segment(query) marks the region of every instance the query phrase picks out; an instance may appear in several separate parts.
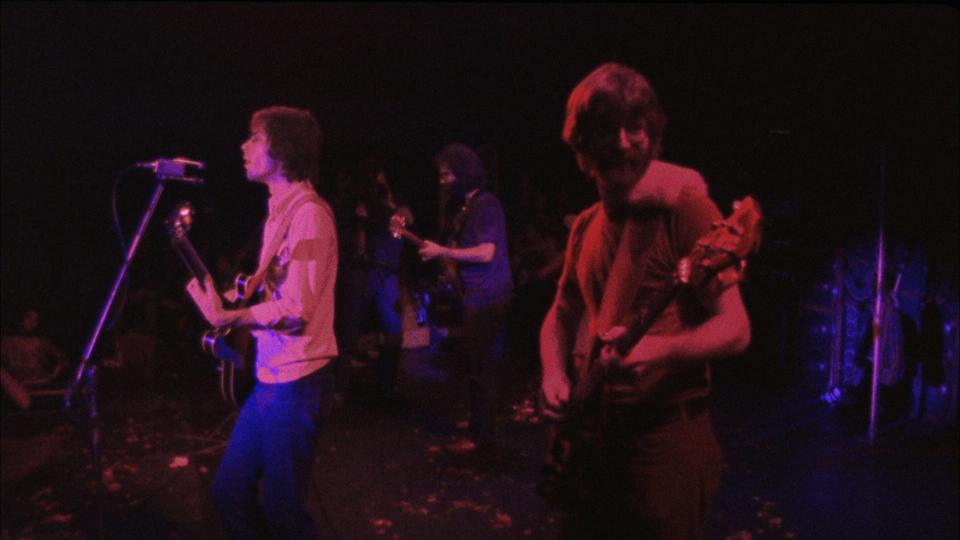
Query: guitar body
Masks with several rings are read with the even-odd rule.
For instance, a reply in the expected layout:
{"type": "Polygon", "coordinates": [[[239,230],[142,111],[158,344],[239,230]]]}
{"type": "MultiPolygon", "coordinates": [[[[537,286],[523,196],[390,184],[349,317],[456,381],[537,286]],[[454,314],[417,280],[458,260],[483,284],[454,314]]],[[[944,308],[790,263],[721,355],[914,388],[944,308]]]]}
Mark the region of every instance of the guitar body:
{"type": "MultiPolygon", "coordinates": [[[[602,431],[602,409],[604,404],[600,392],[593,392],[583,400],[571,405],[560,419],[546,424],[548,441],[546,458],[541,469],[541,480],[537,488],[539,494],[549,500],[560,505],[574,504],[577,487],[582,485],[585,467],[592,459],[590,453],[595,451],[600,447],[597,443],[602,431]]],[[[575,355],[567,360],[567,375],[572,388],[583,387],[586,379],[597,375],[591,370],[592,364],[591,357],[587,355],[575,355]]]]}
{"type": "Polygon", "coordinates": [[[619,338],[609,344],[595,338],[589,354],[570,358],[565,369],[571,385],[570,397],[561,416],[548,427],[548,451],[543,467],[538,493],[558,505],[575,504],[574,495],[582,482],[585,465],[593,459],[590,454],[598,449],[603,432],[605,401],[602,391],[607,369],[599,360],[602,347],[612,345],[621,357],[627,354],[646,333],[666,307],[676,298],[681,289],[705,291],[730,285],[739,280],[745,265],[745,257],[759,249],[762,232],[762,217],[758,205],[751,197],[735,203],[733,214],[725,220],[714,225],[712,230],[698,241],[690,254],[680,260],[673,280],[653,298],[644,315],[631,324],[619,338]]]}
{"type": "MultiPolygon", "coordinates": [[[[252,335],[248,329],[214,328],[203,333],[201,337],[201,350],[219,360],[219,390],[222,398],[229,404],[239,407],[252,391],[255,382],[255,356],[256,352],[252,335]]],[[[165,223],[173,247],[192,274],[202,285],[209,272],[186,235],[192,223],[193,211],[189,203],[180,203],[173,211],[165,223]]],[[[246,304],[257,290],[261,284],[241,274],[236,279],[238,296],[232,302],[234,306],[246,304]]]]}
{"type": "Polygon", "coordinates": [[[229,404],[239,407],[252,391],[256,382],[255,373],[255,349],[252,335],[247,329],[213,329],[204,333],[201,339],[201,348],[208,354],[220,360],[218,368],[219,376],[219,388],[222,399],[229,404]]]}
{"type": "MultiPolygon", "coordinates": [[[[457,262],[448,258],[440,258],[434,262],[435,278],[425,291],[428,299],[426,303],[430,321],[433,325],[443,327],[451,327],[458,326],[461,321],[463,291],[457,262]]],[[[391,219],[389,227],[391,233],[394,237],[403,239],[411,243],[418,248],[424,244],[424,240],[415,234],[406,229],[406,219],[400,214],[395,214],[391,219]]]]}
{"type": "Polygon", "coordinates": [[[433,281],[433,285],[429,287],[430,299],[428,310],[430,318],[434,325],[444,327],[455,327],[461,323],[463,293],[456,262],[449,259],[437,260],[436,277],[433,281]]]}

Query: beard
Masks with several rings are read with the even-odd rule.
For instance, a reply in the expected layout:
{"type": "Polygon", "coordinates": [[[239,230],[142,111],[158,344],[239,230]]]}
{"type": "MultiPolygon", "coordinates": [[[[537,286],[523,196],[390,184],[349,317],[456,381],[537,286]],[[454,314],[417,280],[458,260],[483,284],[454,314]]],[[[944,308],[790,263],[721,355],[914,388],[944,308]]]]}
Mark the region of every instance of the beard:
{"type": "Polygon", "coordinates": [[[455,189],[453,185],[448,184],[441,186],[438,195],[439,222],[442,236],[446,236],[452,233],[452,225],[453,217],[459,212],[465,201],[465,197],[460,194],[460,190],[455,189]]]}
{"type": "Polygon", "coordinates": [[[443,207],[449,204],[456,204],[463,201],[464,198],[464,194],[452,184],[451,184],[441,186],[438,194],[439,198],[440,206],[443,207]]]}
{"type": "Polygon", "coordinates": [[[596,164],[593,170],[592,175],[596,183],[600,197],[608,214],[618,214],[623,212],[627,206],[630,192],[646,172],[653,158],[652,153],[648,147],[643,149],[635,149],[619,152],[615,155],[596,164]]]}

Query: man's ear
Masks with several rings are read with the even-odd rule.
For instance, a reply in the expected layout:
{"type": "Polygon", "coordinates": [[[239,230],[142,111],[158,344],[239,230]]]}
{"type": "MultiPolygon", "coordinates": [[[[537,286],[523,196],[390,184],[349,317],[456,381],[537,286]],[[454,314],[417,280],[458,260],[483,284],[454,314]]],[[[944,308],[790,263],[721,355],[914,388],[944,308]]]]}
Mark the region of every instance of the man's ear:
{"type": "Polygon", "coordinates": [[[645,127],[641,132],[640,141],[642,154],[645,155],[651,151],[652,140],[649,133],[648,129],[645,127]]]}
{"type": "Polygon", "coordinates": [[[581,153],[576,153],[576,159],[579,169],[584,173],[589,175],[594,168],[595,164],[591,158],[586,155],[581,153]]]}

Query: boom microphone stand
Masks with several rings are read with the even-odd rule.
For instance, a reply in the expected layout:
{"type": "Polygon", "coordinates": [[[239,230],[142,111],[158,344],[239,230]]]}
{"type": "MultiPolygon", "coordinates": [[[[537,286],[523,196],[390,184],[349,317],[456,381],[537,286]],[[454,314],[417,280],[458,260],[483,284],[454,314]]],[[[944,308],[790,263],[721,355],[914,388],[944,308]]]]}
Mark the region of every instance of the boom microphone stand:
{"type": "Polygon", "coordinates": [[[127,250],[126,255],[84,350],[82,360],[68,386],[65,396],[65,408],[71,408],[74,394],[82,388],[86,406],[91,437],[91,449],[95,485],[96,537],[102,540],[104,536],[104,488],[102,475],[100,422],[97,395],[99,378],[97,362],[92,360],[92,356],[108,315],[112,308],[121,285],[127,273],[148,224],[157,206],[167,181],[178,181],[203,185],[203,179],[184,177],[184,165],[190,165],[203,169],[203,163],[178,158],[171,160],[159,159],[151,163],[137,163],[138,167],[153,169],[157,180],[153,193],[133,238],[127,250]]]}

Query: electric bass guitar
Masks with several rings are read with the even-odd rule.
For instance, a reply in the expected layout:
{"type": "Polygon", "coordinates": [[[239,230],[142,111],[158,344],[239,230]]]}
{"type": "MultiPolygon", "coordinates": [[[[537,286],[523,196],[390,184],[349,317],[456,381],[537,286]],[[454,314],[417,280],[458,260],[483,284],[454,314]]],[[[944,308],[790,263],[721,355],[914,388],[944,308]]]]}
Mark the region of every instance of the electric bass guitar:
{"type": "Polygon", "coordinates": [[[627,327],[625,332],[612,343],[595,338],[589,356],[581,357],[567,366],[571,387],[570,396],[559,419],[548,425],[548,450],[538,490],[541,495],[555,503],[567,503],[578,482],[590,441],[599,438],[598,432],[602,430],[603,386],[608,366],[599,360],[601,351],[605,345],[612,345],[620,357],[624,357],[652,326],[658,317],[683,289],[702,290],[709,287],[729,285],[741,279],[746,263],[746,256],[757,251],[761,241],[763,220],[758,204],[750,196],[734,204],[734,211],[730,217],[713,225],[712,230],[697,241],[691,253],[680,260],[672,281],[657,293],[642,316],[627,327]]]}
{"type": "MultiPolygon", "coordinates": [[[[240,406],[252,390],[255,383],[254,367],[255,359],[255,349],[250,331],[242,328],[216,328],[205,331],[201,337],[201,350],[219,360],[219,383],[221,397],[228,403],[235,406],[240,406]]],[[[170,238],[172,246],[190,272],[197,280],[201,288],[205,288],[205,279],[210,273],[189,240],[187,233],[192,225],[194,212],[189,202],[182,202],[175,207],[165,222],[167,232],[170,238]]],[[[232,307],[239,307],[247,303],[259,287],[259,283],[253,283],[250,277],[240,274],[236,279],[237,298],[228,304],[232,307]]]]}

